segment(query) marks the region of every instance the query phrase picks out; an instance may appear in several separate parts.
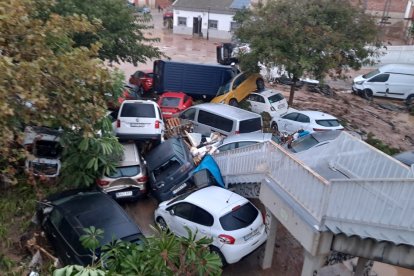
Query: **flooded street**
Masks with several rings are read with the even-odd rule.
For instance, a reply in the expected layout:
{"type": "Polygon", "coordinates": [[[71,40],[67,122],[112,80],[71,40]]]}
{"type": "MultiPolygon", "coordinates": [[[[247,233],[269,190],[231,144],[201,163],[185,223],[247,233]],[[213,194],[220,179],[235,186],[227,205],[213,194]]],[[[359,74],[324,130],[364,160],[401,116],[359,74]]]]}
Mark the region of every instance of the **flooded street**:
{"type": "MultiPolygon", "coordinates": [[[[320,110],[331,114],[337,117],[346,124],[346,128],[354,130],[361,134],[365,138],[369,132],[383,142],[402,151],[414,148],[414,117],[408,114],[402,102],[376,98],[371,102],[351,94],[350,91],[352,79],[344,81],[329,81],[329,85],[337,89],[334,95],[329,97],[316,93],[307,92],[305,88],[295,93],[294,108],[320,110]],[[394,111],[381,107],[381,104],[390,104],[396,107],[394,111]]],[[[264,272],[259,268],[260,249],[236,264],[230,265],[224,269],[223,275],[252,275],[293,276],[300,275],[303,261],[303,248],[288,233],[284,233],[276,242],[272,267],[264,272]]],[[[162,15],[154,10],[153,14],[154,30],[150,31],[152,37],[159,37],[161,42],[153,43],[168,57],[175,61],[183,61],[197,63],[216,64],[216,47],[221,41],[212,39],[208,40],[195,37],[172,34],[172,30],[165,29],[162,24],[162,15]]],[[[128,213],[135,219],[145,235],[153,234],[150,225],[153,225],[153,212],[158,204],[152,197],[138,202],[124,205],[128,213]]],[[[380,263],[376,263],[371,275],[384,276],[414,276],[414,271],[400,268],[380,263]]],[[[137,70],[147,69],[152,70],[154,60],[150,60],[136,67],[128,63],[113,65],[124,71],[126,78],[137,70]]],[[[288,98],[290,88],[286,86],[268,84],[268,86],[282,91],[285,97],[288,98]]],[[[353,75],[361,74],[355,71],[353,75]]],[[[344,276],[349,274],[335,274],[344,276]]]]}

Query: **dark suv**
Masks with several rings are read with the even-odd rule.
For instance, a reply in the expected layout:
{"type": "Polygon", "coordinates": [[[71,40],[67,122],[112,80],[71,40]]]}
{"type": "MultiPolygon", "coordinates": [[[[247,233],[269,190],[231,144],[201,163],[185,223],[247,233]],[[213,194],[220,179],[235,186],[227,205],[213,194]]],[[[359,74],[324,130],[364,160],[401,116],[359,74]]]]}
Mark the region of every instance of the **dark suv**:
{"type": "Polygon", "coordinates": [[[72,190],[48,197],[47,199],[40,203],[38,207],[37,216],[50,242],[55,249],[55,253],[64,264],[78,264],[83,266],[90,265],[92,261],[92,256],[91,252],[83,247],[79,239],[84,233],[83,229],[92,226],[104,230],[104,237],[99,239],[100,245],[104,245],[114,240],[121,240],[138,243],[142,241],[143,237],[139,228],[130,218],[122,208],[109,196],[101,192],[95,191],[88,191],[72,190]]]}
{"type": "Polygon", "coordinates": [[[149,152],[147,156],[146,155],[147,166],[152,193],[157,200],[161,202],[169,199],[183,192],[193,186],[192,173],[195,167],[194,161],[188,148],[181,138],[170,138],[149,152]]]}

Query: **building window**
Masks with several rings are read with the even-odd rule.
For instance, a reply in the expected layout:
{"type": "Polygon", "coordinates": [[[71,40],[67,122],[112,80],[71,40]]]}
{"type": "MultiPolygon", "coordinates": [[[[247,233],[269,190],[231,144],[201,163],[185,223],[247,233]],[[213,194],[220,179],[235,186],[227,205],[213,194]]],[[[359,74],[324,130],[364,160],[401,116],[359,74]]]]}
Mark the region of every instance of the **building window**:
{"type": "Polygon", "coordinates": [[[209,20],[209,29],[218,29],[218,21],[216,20],[209,20]]]}
{"type": "Polygon", "coordinates": [[[231,21],[230,30],[232,32],[234,32],[239,26],[239,24],[238,23],[233,21],[232,23],[231,21]]]}
{"type": "Polygon", "coordinates": [[[178,17],[178,26],[184,26],[188,25],[186,23],[186,19],[188,18],[184,17],[178,17]]]}

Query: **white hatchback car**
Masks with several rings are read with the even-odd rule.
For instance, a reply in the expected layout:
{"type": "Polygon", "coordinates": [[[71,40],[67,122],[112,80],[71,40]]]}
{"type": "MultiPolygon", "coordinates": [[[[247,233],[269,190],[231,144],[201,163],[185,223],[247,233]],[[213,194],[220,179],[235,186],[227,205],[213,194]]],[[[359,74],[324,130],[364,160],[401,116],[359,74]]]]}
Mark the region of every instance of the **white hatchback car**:
{"type": "Polygon", "coordinates": [[[238,262],[242,258],[252,252],[267,240],[267,234],[264,223],[264,219],[260,211],[251,203],[245,198],[226,189],[215,186],[209,186],[193,192],[181,195],[169,201],[162,202],[155,211],[155,220],[161,229],[167,230],[168,229],[177,236],[187,236],[186,226],[195,234],[198,239],[205,236],[213,240],[210,246],[210,250],[217,253],[220,257],[224,265],[238,262]]]}
{"type": "Polygon", "coordinates": [[[117,137],[121,140],[154,140],[158,143],[163,140],[164,130],[164,123],[159,106],[155,102],[148,100],[126,100],[122,103],[117,115],[117,119],[115,123],[115,132],[117,137]]]}
{"type": "Polygon", "coordinates": [[[260,114],[263,112],[268,112],[272,118],[279,116],[287,112],[288,108],[288,105],[286,100],[280,91],[273,90],[269,89],[259,93],[251,93],[247,99],[251,106],[251,111],[260,114]]]}
{"type": "Polygon", "coordinates": [[[271,128],[275,131],[283,132],[291,134],[301,129],[306,130],[310,132],[318,131],[335,130],[342,130],[344,129],[336,117],[322,112],[316,111],[301,111],[290,108],[288,112],[282,116],[273,118],[271,122],[271,128]]]}

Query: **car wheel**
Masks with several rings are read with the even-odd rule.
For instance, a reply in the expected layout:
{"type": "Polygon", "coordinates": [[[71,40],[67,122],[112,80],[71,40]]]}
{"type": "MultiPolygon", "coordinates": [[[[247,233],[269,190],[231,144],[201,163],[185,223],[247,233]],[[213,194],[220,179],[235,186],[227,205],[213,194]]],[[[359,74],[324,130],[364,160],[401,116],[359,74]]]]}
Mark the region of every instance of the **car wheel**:
{"type": "Polygon", "coordinates": [[[406,105],[409,107],[414,106],[414,95],[411,95],[407,97],[406,101],[406,105]]]}
{"type": "Polygon", "coordinates": [[[236,99],[232,99],[229,101],[229,105],[236,107],[238,107],[238,103],[236,99]]]}
{"type": "Polygon", "coordinates": [[[214,246],[210,246],[210,252],[214,253],[218,255],[222,263],[222,267],[223,267],[227,266],[227,262],[224,256],[220,250],[216,247],[214,246]]]}
{"type": "Polygon", "coordinates": [[[363,97],[367,100],[372,100],[373,94],[373,92],[369,89],[365,89],[363,92],[363,97]]]}
{"type": "Polygon", "coordinates": [[[162,231],[169,232],[169,230],[168,226],[165,221],[162,217],[158,217],[156,220],[156,222],[159,227],[162,231]]]}
{"type": "Polygon", "coordinates": [[[278,127],[277,123],[273,122],[271,126],[271,128],[274,133],[278,133],[279,129],[278,131],[278,127]]]}
{"type": "Polygon", "coordinates": [[[259,91],[263,91],[265,88],[264,80],[262,79],[257,79],[256,82],[257,90],[259,91]]]}

